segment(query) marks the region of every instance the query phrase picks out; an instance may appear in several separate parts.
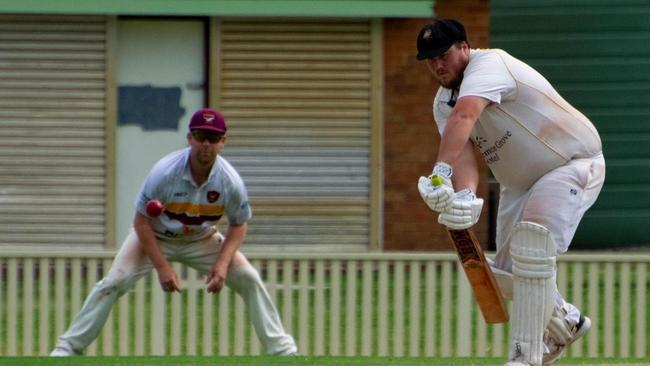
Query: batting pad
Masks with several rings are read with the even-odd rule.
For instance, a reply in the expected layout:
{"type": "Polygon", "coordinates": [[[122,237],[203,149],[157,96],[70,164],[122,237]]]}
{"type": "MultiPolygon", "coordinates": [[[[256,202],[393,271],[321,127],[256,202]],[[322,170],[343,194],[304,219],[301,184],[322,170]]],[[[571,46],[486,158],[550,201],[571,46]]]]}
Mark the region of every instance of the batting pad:
{"type": "Polygon", "coordinates": [[[548,230],[543,226],[530,222],[519,222],[513,229],[510,252],[513,263],[513,310],[511,324],[512,339],[510,353],[510,360],[524,360],[534,365],[542,365],[542,357],[544,348],[543,337],[544,330],[551,317],[555,303],[556,281],[556,269],[555,265],[556,245],[548,230]]]}
{"type": "Polygon", "coordinates": [[[493,274],[504,299],[512,300],[513,294],[513,275],[496,267],[493,260],[486,257],[486,261],[487,261],[493,274]]]}

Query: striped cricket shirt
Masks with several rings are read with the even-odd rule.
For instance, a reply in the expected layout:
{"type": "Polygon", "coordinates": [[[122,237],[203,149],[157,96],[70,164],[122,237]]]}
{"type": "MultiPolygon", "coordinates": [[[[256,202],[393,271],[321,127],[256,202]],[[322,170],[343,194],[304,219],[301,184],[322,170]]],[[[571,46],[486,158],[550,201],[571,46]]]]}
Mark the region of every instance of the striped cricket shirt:
{"type": "Polygon", "coordinates": [[[190,171],[190,147],[173,152],[161,159],[151,170],[142,185],[135,202],[136,210],[147,217],[145,206],[149,200],[155,199],[161,201],[165,206],[163,214],[156,220],[152,221],[153,230],[159,239],[188,242],[202,239],[211,235],[215,232],[215,226],[221,217],[225,214],[230,224],[242,224],[248,221],[252,215],[245,186],[238,172],[222,157],[218,155],[207,180],[199,187],[195,184],[190,171]]]}

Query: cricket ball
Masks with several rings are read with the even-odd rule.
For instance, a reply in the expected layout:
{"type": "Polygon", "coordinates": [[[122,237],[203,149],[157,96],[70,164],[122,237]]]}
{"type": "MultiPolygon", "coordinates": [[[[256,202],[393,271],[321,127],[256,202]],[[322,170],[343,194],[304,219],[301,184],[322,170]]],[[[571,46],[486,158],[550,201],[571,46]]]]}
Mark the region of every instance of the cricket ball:
{"type": "Polygon", "coordinates": [[[146,207],[146,211],[149,216],[153,218],[157,218],[158,217],[162,214],[164,210],[164,206],[160,201],[156,200],[151,200],[147,203],[146,207]]]}

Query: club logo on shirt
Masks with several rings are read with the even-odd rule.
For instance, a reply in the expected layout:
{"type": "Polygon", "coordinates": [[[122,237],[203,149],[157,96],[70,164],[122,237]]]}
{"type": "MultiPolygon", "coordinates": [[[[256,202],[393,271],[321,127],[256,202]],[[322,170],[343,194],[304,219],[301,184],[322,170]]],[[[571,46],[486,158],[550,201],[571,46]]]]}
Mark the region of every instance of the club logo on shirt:
{"type": "Polygon", "coordinates": [[[182,232],[183,230],[183,235],[188,236],[190,236],[196,234],[197,230],[194,229],[194,228],[184,225],[183,224],[182,232]]]}
{"type": "Polygon", "coordinates": [[[207,194],[207,201],[210,203],[215,203],[218,199],[220,197],[220,193],[216,191],[208,191],[207,194]]]}
{"type": "Polygon", "coordinates": [[[484,148],[483,147],[483,144],[488,142],[488,140],[481,136],[475,136],[474,139],[474,144],[480,149],[484,148]]]}
{"type": "Polygon", "coordinates": [[[509,131],[506,131],[504,135],[495,141],[493,145],[489,146],[485,149],[480,149],[482,150],[482,154],[487,164],[495,163],[501,160],[501,158],[497,152],[504,147],[509,141],[513,134],[509,131]]]}

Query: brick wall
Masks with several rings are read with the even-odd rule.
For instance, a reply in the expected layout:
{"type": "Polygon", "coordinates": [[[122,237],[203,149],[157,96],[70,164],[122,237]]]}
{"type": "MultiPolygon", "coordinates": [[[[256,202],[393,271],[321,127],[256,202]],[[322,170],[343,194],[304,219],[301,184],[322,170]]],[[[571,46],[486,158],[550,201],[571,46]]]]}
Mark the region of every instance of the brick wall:
{"type": "MultiPolygon", "coordinates": [[[[432,118],[432,102],[438,87],[425,65],[415,59],[416,52],[415,41],[420,28],[430,20],[426,19],[384,19],[384,73],[385,77],[384,102],[384,250],[450,250],[450,245],[443,227],[437,224],[437,215],[428,209],[419,196],[416,184],[419,176],[429,174],[434,163],[439,143],[439,136],[432,118]]],[[[471,47],[486,47],[488,34],[488,2],[473,0],[445,0],[436,2],[436,17],[456,18],[466,25],[471,47]]],[[[488,205],[486,204],[476,232],[482,243],[488,243],[488,205]]],[[[486,180],[482,179],[479,195],[486,197],[486,180]]],[[[483,178],[487,174],[483,166],[483,178]]]]}

